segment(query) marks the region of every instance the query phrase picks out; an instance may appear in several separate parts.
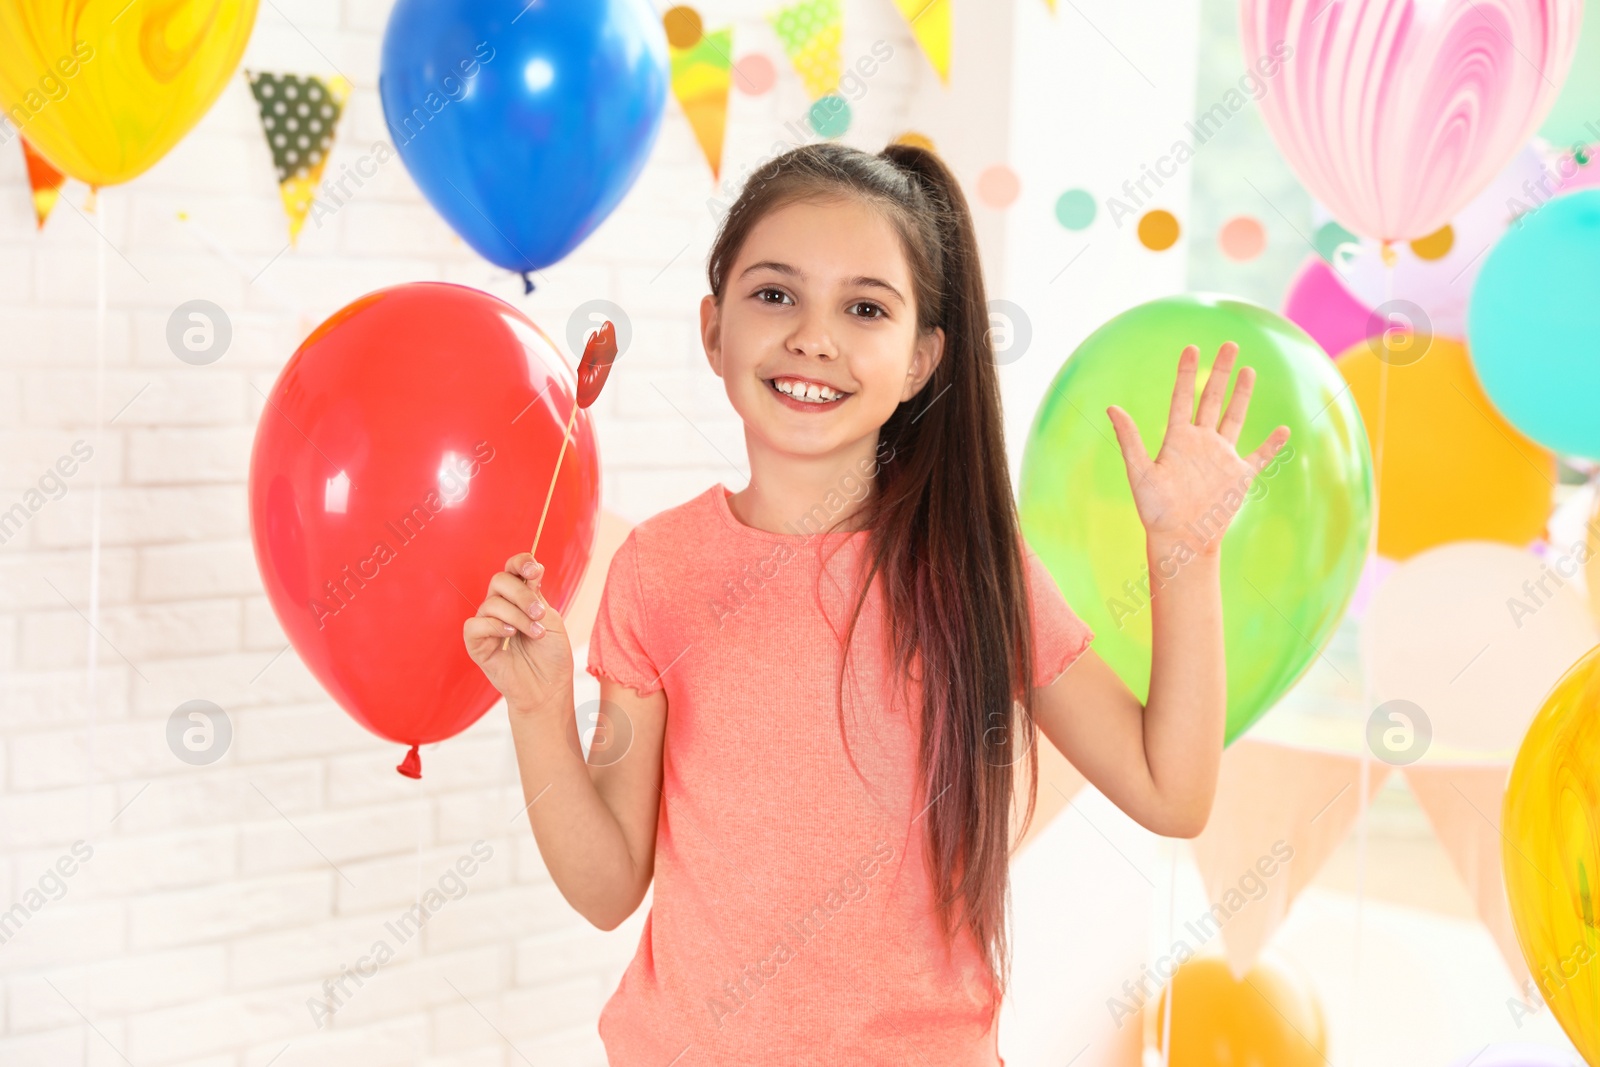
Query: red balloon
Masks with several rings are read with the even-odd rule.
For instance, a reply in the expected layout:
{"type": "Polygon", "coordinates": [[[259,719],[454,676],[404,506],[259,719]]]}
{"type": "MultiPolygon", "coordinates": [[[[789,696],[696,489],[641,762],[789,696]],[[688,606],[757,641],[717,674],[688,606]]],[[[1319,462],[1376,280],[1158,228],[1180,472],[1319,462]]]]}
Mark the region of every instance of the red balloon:
{"type": "MultiPolygon", "coordinates": [[[[413,747],[398,770],[418,777],[416,746],[449,738],[473,724],[501,696],[466,652],[460,630],[486,596],[488,579],[514,554],[531,548],[577,389],[576,375],[550,338],[516,308],[484,292],[446,282],[400,284],[367,294],[335,313],[308,336],[281,372],[257,426],[249,475],[250,518],[256,561],[275,613],[299,655],[333,698],[356,720],[383,738],[413,747]]],[[[536,553],[547,568],[542,588],[547,601],[564,613],[574,597],[593,550],[598,514],[599,464],[589,413],[579,410],[536,553]]]]}

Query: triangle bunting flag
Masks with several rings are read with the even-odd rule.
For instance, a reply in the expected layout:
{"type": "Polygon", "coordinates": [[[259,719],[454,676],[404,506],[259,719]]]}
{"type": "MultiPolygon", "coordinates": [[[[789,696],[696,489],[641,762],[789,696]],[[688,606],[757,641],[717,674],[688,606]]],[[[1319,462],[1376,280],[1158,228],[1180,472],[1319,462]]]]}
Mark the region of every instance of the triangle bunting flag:
{"type": "Polygon", "coordinates": [[[308,214],[351,88],[349,81],[339,76],[321,77],[246,71],[259,110],[263,129],[271,150],[281,195],[288,218],[291,243],[295,242],[308,214]]]}

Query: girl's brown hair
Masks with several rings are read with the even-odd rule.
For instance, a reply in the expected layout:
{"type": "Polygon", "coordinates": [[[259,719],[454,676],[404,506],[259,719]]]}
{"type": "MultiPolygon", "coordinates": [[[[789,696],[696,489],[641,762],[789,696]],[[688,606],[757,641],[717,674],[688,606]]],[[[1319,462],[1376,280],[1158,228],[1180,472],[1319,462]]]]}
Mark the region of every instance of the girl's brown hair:
{"type": "MultiPolygon", "coordinates": [[[[768,161],[752,174],[725,218],[708,257],[709,284],[719,308],[736,258],[753,225],[787,203],[854,197],[881,211],[897,231],[912,274],[919,333],[944,328],[944,354],[920,393],[899,406],[880,431],[880,447],[890,451],[856,517],[868,532],[866,558],[870,561],[848,630],[851,636],[875,575],[882,573],[888,642],[896,675],[923,682],[919,780],[925,805],[927,849],[942,929],[948,940],[963,921],[978,943],[1000,997],[1009,983],[1010,953],[1007,925],[1014,764],[1026,754],[1030,781],[1020,831],[1031,822],[1038,769],[1030,683],[1033,655],[1025,561],[1004,444],[1001,404],[979,254],[968,204],[953,175],[934,152],[894,143],[876,155],[832,141],[798,147],[768,161]]],[[[841,728],[844,667],[839,675],[841,728]]]]}

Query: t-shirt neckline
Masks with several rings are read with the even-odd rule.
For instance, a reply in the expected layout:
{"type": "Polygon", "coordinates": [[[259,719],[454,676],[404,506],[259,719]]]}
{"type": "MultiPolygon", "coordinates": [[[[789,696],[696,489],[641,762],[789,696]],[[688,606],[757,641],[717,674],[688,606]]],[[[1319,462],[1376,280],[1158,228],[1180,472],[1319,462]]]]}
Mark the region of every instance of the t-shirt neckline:
{"type": "Polygon", "coordinates": [[[819,534],[774,532],[750,526],[744,523],[733,513],[729,502],[732,492],[719,480],[711,490],[716,509],[728,527],[742,536],[773,542],[793,544],[803,544],[821,538],[831,542],[865,536],[868,531],[833,531],[819,534]]]}

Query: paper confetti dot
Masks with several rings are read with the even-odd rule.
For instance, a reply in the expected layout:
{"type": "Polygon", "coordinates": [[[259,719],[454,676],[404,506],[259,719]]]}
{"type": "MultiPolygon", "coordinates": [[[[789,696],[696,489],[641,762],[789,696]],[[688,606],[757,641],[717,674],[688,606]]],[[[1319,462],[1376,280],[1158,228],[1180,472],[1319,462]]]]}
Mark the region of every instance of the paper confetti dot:
{"type": "Polygon", "coordinates": [[[1218,239],[1223,254],[1229,259],[1240,262],[1252,260],[1261,254],[1266,246],[1266,232],[1259,220],[1250,216],[1236,216],[1225,223],[1219,232],[1218,239]]]}
{"type": "Polygon", "coordinates": [[[1360,241],[1354,234],[1337,222],[1328,222],[1317,230],[1314,241],[1314,245],[1319,255],[1328,262],[1333,262],[1336,249],[1340,244],[1355,244],[1360,241]]]}
{"type": "Polygon", "coordinates": [[[669,44],[675,49],[683,49],[692,47],[700,41],[703,35],[703,25],[701,15],[693,8],[686,5],[678,5],[663,14],[663,22],[669,44]]]}
{"type": "Polygon", "coordinates": [[[1454,244],[1454,235],[1452,226],[1448,223],[1433,233],[1410,242],[1410,248],[1421,260],[1440,260],[1450,252],[1454,244]]]}
{"type": "Polygon", "coordinates": [[[900,134],[892,143],[907,145],[920,148],[930,152],[937,152],[931,139],[921,133],[913,131],[907,131],[900,134]]]}
{"type": "Polygon", "coordinates": [[[1138,238],[1144,246],[1154,251],[1163,251],[1171,247],[1178,240],[1180,229],[1178,222],[1171,213],[1163,209],[1156,209],[1145,214],[1138,223],[1138,238]]]}
{"type": "Polygon", "coordinates": [[[834,138],[840,136],[848,130],[851,122],[851,110],[847,101],[837,94],[830,93],[817,100],[808,111],[808,120],[813,130],[820,136],[826,138],[834,138]]]}
{"type": "Polygon", "coordinates": [[[1020,192],[1020,181],[1014,170],[1005,164],[996,164],[987,168],[978,176],[977,191],[979,199],[988,206],[999,209],[1004,209],[1014,203],[1020,192]]]}
{"type": "Polygon", "coordinates": [[[735,64],[733,85],[748,96],[760,96],[771,90],[776,82],[776,71],[772,60],[763,54],[753,53],[740,58],[735,64]]]}
{"type": "Polygon", "coordinates": [[[1084,230],[1094,221],[1097,209],[1095,199],[1084,189],[1071,189],[1061,194],[1056,203],[1055,210],[1056,217],[1061,226],[1070,230],[1084,230]]]}

